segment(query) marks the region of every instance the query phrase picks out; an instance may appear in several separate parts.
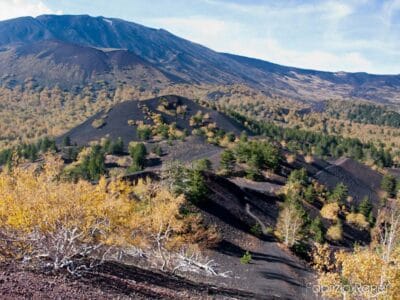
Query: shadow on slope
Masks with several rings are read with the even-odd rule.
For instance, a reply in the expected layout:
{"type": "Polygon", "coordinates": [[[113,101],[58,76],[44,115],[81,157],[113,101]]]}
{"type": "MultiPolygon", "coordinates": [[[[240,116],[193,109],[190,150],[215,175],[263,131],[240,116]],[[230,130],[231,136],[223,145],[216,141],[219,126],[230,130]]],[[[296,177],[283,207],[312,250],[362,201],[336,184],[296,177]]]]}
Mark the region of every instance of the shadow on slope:
{"type": "Polygon", "coordinates": [[[210,257],[220,265],[223,271],[232,271],[232,278],[207,278],[208,282],[240,287],[245,290],[272,297],[279,297],[287,299],[313,299],[314,297],[307,288],[306,284],[314,280],[312,271],[299,259],[268,235],[258,238],[251,234],[250,230],[257,222],[249,214],[246,209],[247,206],[256,217],[266,225],[271,226],[275,224],[278,211],[278,198],[266,195],[255,191],[243,190],[228,179],[212,174],[206,174],[206,182],[210,192],[207,201],[199,206],[203,213],[206,223],[215,224],[221,234],[222,240],[217,247],[210,252],[210,257]],[[241,264],[240,259],[247,250],[253,257],[249,264],[241,264]]]}

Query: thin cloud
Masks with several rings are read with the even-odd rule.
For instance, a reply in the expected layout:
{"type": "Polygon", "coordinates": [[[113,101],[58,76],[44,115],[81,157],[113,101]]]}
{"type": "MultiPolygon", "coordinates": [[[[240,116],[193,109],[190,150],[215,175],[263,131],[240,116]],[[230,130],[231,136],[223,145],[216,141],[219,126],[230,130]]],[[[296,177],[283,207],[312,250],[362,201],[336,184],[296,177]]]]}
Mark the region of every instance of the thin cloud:
{"type": "Polygon", "coordinates": [[[360,53],[356,52],[346,52],[341,54],[337,54],[332,52],[318,50],[308,51],[297,51],[283,47],[277,40],[270,38],[266,39],[253,39],[247,42],[245,47],[240,43],[235,43],[230,46],[236,49],[238,53],[271,61],[283,65],[296,66],[301,68],[321,70],[331,71],[335,72],[339,71],[362,72],[372,72],[373,70],[371,62],[360,53]],[[251,48],[251,52],[248,52],[247,48],[251,48]]]}
{"type": "Polygon", "coordinates": [[[41,1],[33,0],[0,0],[0,20],[9,19],[24,16],[32,16],[34,17],[43,14],[61,14],[63,11],[55,11],[51,9],[47,6],[41,1]]]}
{"type": "Polygon", "coordinates": [[[391,0],[386,2],[385,2],[382,8],[382,19],[384,23],[388,26],[390,26],[392,22],[393,16],[395,13],[396,12],[400,10],[400,0],[391,0]]]}
{"type": "Polygon", "coordinates": [[[397,11],[397,6],[400,0],[390,0],[384,5],[380,2],[372,2],[367,0],[317,1],[266,1],[203,0],[205,9],[210,12],[209,15],[191,15],[154,19],[150,24],[155,24],[185,38],[199,43],[221,52],[228,52],[262,59],[286,65],[329,71],[346,71],[378,73],[399,73],[397,61],[400,57],[398,50],[399,44],[398,34],[395,30],[385,31],[385,27],[380,19],[380,14],[394,18],[397,11]]]}
{"type": "Polygon", "coordinates": [[[213,5],[218,6],[240,13],[245,13],[255,15],[264,15],[268,16],[277,15],[285,16],[289,15],[293,16],[308,15],[313,15],[318,14],[323,17],[329,19],[340,19],[350,15],[361,2],[355,1],[342,2],[340,1],[323,1],[316,4],[314,3],[294,4],[290,2],[284,2],[260,1],[256,2],[248,1],[250,2],[242,1],[244,2],[213,0],[203,0],[207,3],[213,5]]]}
{"type": "Polygon", "coordinates": [[[176,17],[166,18],[156,18],[148,19],[147,25],[148,23],[153,27],[165,28],[181,37],[185,38],[194,42],[202,44],[206,46],[212,47],[217,50],[221,49],[220,47],[220,43],[227,39],[234,38],[232,35],[233,32],[241,30],[241,25],[234,22],[229,22],[217,19],[198,16],[194,16],[187,18],[180,18],[176,17]]]}
{"type": "Polygon", "coordinates": [[[171,18],[156,18],[149,20],[152,25],[158,27],[166,28],[173,33],[190,40],[207,46],[217,51],[224,52],[228,52],[237,54],[266,60],[285,65],[302,67],[303,68],[333,71],[342,71],[361,72],[359,71],[373,72],[372,63],[359,52],[350,50],[340,54],[323,50],[301,51],[290,49],[282,45],[277,39],[272,36],[266,37],[256,37],[246,36],[247,28],[238,22],[227,22],[217,19],[207,18],[209,17],[194,16],[196,17],[184,18],[173,17],[171,18]],[[241,37],[239,40],[237,36],[241,37]]]}

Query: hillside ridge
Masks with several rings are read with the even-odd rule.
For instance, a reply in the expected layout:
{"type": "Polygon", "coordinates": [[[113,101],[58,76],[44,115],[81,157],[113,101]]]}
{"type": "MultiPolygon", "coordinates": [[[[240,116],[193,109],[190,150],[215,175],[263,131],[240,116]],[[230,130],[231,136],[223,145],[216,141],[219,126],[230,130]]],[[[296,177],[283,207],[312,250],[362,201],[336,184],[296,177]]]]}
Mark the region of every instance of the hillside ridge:
{"type": "MultiPolygon", "coordinates": [[[[0,70],[0,83],[7,86],[10,82],[23,83],[27,78],[32,78],[44,86],[57,84],[66,88],[76,85],[92,83],[102,79],[112,86],[122,82],[138,85],[144,88],[158,88],[164,85],[184,82],[192,84],[245,84],[258,89],[269,95],[275,95],[310,102],[331,99],[364,99],[380,102],[400,102],[400,75],[374,75],[365,73],[327,72],[288,67],[261,60],[230,54],[216,52],[206,47],[181,38],[163,29],[155,29],[119,19],[100,17],[91,17],[87,15],[43,15],[35,18],[25,17],[0,22],[0,70]],[[59,50],[57,43],[46,48],[47,57],[43,57],[43,50],[34,46],[28,54],[20,49],[48,40],[84,47],[106,50],[113,49],[123,51],[127,57],[134,55],[141,58],[140,64],[141,68],[131,68],[129,58],[122,59],[110,69],[95,72],[82,62],[82,57],[74,61],[57,60],[52,58],[59,50]],[[142,80],[139,79],[141,74],[153,74],[142,80]],[[142,71],[151,64],[152,72],[142,71]],[[42,73],[42,69],[50,69],[54,72],[42,73]],[[56,74],[65,73],[64,79],[56,74]],[[125,71],[119,73],[113,69],[125,71]]],[[[104,63],[96,52],[85,49],[89,56],[85,58],[99,65],[104,63]]],[[[80,56],[79,51],[71,51],[76,55],[80,56]]]]}

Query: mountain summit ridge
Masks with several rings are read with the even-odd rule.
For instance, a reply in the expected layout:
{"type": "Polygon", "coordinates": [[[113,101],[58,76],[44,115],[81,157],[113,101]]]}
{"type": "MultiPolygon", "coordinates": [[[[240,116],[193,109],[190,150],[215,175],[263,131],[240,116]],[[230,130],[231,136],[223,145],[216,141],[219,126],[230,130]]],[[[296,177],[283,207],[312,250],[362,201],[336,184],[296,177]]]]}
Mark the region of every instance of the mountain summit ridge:
{"type": "Polygon", "coordinates": [[[317,71],[279,65],[267,61],[231,54],[217,52],[204,46],[179,37],[163,29],[156,29],[120,19],[100,16],[95,18],[88,15],[42,15],[37,17],[23,17],[0,22],[0,82],[9,81],[22,83],[29,78],[33,78],[41,85],[58,85],[65,88],[94,82],[100,80],[106,81],[112,85],[122,82],[137,86],[152,87],[163,86],[176,83],[203,84],[245,84],[271,94],[306,101],[316,101],[334,98],[347,99],[351,98],[369,100],[380,102],[400,102],[400,75],[374,75],[362,72],[354,73],[317,71]],[[105,60],[99,50],[105,52],[120,50],[120,59],[118,63],[112,60],[105,60]],[[61,56],[60,46],[68,45],[61,56]],[[133,57],[139,61],[132,67],[133,57]],[[107,65],[98,71],[97,65],[107,65]],[[91,61],[89,69],[86,60],[91,61]],[[32,51],[22,51],[28,47],[32,51]]]}

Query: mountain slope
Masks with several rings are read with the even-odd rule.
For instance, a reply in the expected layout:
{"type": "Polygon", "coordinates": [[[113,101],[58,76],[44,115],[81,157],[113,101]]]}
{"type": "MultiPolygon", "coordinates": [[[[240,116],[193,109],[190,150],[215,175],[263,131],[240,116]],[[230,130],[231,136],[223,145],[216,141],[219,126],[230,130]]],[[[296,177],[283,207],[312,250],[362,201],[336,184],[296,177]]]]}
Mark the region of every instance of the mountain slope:
{"type": "Polygon", "coordinates": [[[62,16],[44,15],[36,18],[26,17],[0,22],[0,55],[1,69],[0,74],[3,84],[11,81],[22,82],[25,78],[33,77],[40,84],[56,84],[68,88],[80,81],[84,84],[99,80],[98,74],[94,74],[85,61],[99,61],[100,67],[104,61],[98,57],[118,48],[122,55],[118,66],[122,68],[130,63],[128,57],[134,55],[141,59],[141,63],[150,65],[168,79],[158,78],[159,82],[153,82],[149,79],[139,80],[143,72],[136,69],[128,70],[125,75],[111,73],[110,69],[104,68],[100,79],[106,80],[113,85],[126,81],[131,84],[140,85],[141,81],[154,88],[169,81],[175,82],[218,84],[244,83],[270,94],[306,101],[315,101],[336,98],[346,99],[351,98],[372,100],[382,102],[400,102],[400,75],[372,75],[364,73],[336,73],[307,70],[282,66],[260,60],[217,52],[178,37],[162,29],[154,29],[118,19],[110,19],[102,17],[91,17],[86,15],[74,16],[68,15],[62,16]],[[54,58],[61,49],[56,43],[67,44],[71,47],[84,47],[86,55],[84,59],[75,61],[74,67],[76,72],[84,75],[78,76],[76,80],[70,79],[75,76],[69,72],[65,78],[54,77],[54,73],[62,73],[71,66],[54,58]],[[45,41],[52,41],[45,51],[50,55],[43,57],[40,47],[34,46],[45,41]],[[29,57],[22,49],[27,46],[32,48],[29,57]],[[17,68],[28,61],[29,68],[17,68]],[[49,73],[41,72],[47,68],[57,70],[49,73]]]}
{"type": "Polygon", "coordinates": [[[164,30],[151,29],[137,24],[116,19],[108,19],[101,17],[94,18],[87,16],[40,16],[36,18],[23,18],[8,21],[0,22],[0,46],[8,46],[22,43],[29,44],[45,40],[57,40],[68,43],[105,49],[123,49],[128,50],[148,61],[157,64],[160,69],[175,75],[183,80],[192,82],[223,83],[239,82],[244,70],[240,72],[234,70],[233,68],[241,69],[240,64],[234,62],[205,47],[195,44],[175,36],[164,30]]]}
{"type": "Polygon", "coordinates": [[[193,128],[190,125],[190,118],[196,115],[196,113],[201,112],[210,116],[208,123],[215,123],[217,127],[223,129],[227,132],[232,132],[239,135],[244,128],[237,124],[226,116],[216,111],[205,108],[188,99],[178,96],[170,95],[141,101],[135,100],[127,101],[118,104],[113,107],[107,112],[102,111],[91,117],[80,125],[71,130],[58,139],[60,143],[65,136],[69,136],[72,142],[81,145],[86,145],[93,141],[99,140],[105,137],[115,140],[121,136],[126,146],[131,141],[138,140],[136,125],[129,125],[130,121],[138,121],[147,124],[155,124],[142,112],[145,106],[151,113],[160,114],[167,125],[174,122],[179,130],[184,130],[191,132],[193,128]],[[174,116],[159,110],[159,105],[163,100],[168,102],[171,105],[186,106],[186,116],[174,116]],[[104,125],[98,128],[93,127],[93,122],[104,117],[104,125]]]}
{"type": "Polygon", "coordinates": [[[16,47],[10,47],[0,52],[0,68],[3,73],[3,79],[11,79],[21,82],[31,78],[35,80],[40,84],[48,86],[53,86],[58,85],[62,87],[70,87],[100,80],[137,84],[143,82],[150,85],[154,85],[162,83],[167,83],[174,80],[176,83],[177,79],[165,73],[150,63],[131,52],[123,50],[102,51],[91,47],[87,47],[53,40],[46,40],[27,44],[23,44],[16,47]]]}

